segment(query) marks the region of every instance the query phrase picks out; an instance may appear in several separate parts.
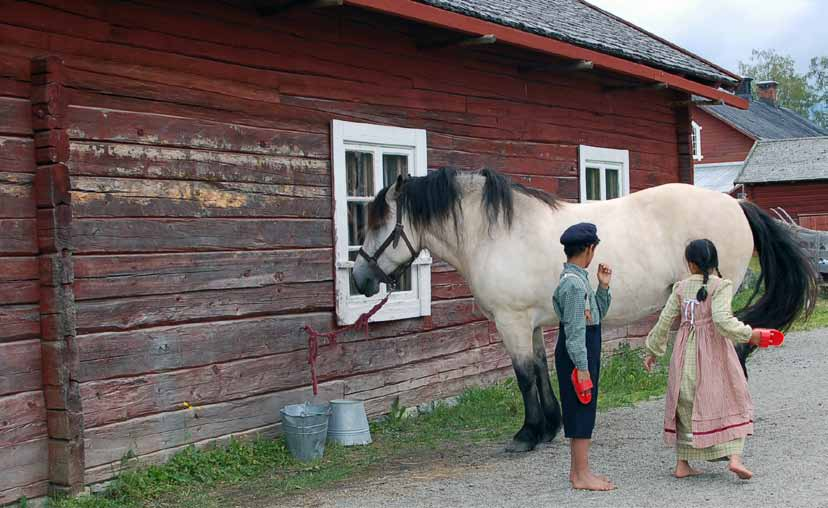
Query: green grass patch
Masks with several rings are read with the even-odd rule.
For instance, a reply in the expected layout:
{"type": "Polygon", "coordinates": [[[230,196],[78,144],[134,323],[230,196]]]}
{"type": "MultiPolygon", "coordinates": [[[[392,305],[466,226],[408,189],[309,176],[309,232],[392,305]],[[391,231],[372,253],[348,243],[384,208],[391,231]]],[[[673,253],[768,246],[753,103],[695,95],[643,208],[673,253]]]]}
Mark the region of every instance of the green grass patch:
{"type": "MultiPolygon", "coordinates": [[[[402,408],[397,408],[384,421],[372,423],[373,445],[349,448],[328,444],[324,458],[311,464],[298,463],[292,459],[282,438],[245,441],[232,440],[228,445],[201,449],[187,448],[163,465],[146,467],[122,473],[103,493],[71,499],[53,499],[50,506],[57,508],[218,507],[233,503],[224,497],[231,490],[234,499],[243,498],[251,492],[262,492],[273,498],[331,484],[400,459],[432,454],[437,450],[459,449],[471,444],[506,442],[523,422],[523,402],[513,378],[492,386],[468,389],[459,397],[456,405],[439,405],[431,412],[415,418],[402,417],[402,408]]],[[[603,362],[599,408],[603,410],[644,400],[663,394],[666,384],[666,369],[661,368],[649,376],[642,368],[642,351],[623,345],[603,362]]],[[[553,375],[553,386],[557,389],[557,382],[553,375]]]]}

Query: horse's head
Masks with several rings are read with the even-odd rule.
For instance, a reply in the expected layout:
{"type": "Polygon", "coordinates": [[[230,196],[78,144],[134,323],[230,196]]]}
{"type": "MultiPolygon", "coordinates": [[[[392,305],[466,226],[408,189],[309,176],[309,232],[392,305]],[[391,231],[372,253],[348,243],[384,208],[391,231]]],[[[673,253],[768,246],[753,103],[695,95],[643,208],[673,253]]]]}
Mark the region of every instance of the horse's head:
{"type": "Polygon", "coordinates": [[[404,197],[402,193],[407,181],[405,177],[399,176],[394,184],[380,191],[368,208],[368,218],[364,241],[352,271],[353,282],[360,293],[367,296],[372,296],[378,292],[380,283],[385,283],[393,287],[398,283],[399,279],[417,257],[420,250],[418,236],[405,216],[401,204],[404,197]]]}

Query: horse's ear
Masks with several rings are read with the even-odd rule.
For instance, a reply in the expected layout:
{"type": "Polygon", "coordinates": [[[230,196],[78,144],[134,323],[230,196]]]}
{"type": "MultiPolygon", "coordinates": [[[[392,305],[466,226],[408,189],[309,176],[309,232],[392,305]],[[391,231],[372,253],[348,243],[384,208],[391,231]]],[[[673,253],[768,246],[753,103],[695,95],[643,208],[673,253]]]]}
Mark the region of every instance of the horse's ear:
{"type": "Polygon", "coordinates": [[[402,187],[407,177],[402,174],[400,174],[400,176],[399,174],[395,183],[395,196],[397,197],[401,194],[402,187]]]}

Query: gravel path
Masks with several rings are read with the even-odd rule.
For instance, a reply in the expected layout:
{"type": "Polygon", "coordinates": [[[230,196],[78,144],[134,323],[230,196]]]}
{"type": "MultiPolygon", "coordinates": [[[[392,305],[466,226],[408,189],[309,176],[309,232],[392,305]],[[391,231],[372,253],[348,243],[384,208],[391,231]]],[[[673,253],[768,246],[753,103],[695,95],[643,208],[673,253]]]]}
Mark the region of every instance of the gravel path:
{"type": "Polygon", "coordinates": [[[349,483],[334,491],[322,492],[291,500],[291,505],[345,508],[480,507],[525,507],[534,506],[622,507],[707,506],[748,507],[789,506],[828,507],[828,379],[824,368],[828,354],[828,329],[790,335],[784,348],[758,352],[750,362],[750,389],[756,405],[756,434],[747,442],[745,462],[756,473],[752,481],[739,481],[720,463],[699,464],[705,472],[703,476],[681,481],[673,479],[669,473],[675,460],[672,451],[661,444],[662,400],[599,414],[592,457],[596,470],[611,477],[620,488],[612,493],[592,493],[573,491],[567,481],[569,453],[565,440],[558,438],[551,444],[533,453],[514,456],[502,452],[502,446],[480,448],[465,458],[430,461],[426,464],[416,464],[409,470],[349,483]]]}

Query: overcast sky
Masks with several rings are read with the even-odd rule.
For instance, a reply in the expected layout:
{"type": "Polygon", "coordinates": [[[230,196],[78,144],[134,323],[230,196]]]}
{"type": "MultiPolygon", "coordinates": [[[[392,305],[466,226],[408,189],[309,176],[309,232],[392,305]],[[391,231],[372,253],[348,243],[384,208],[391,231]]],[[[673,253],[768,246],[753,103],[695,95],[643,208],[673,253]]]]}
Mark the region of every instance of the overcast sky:
{"type": "Polygon", "coordinates": [[[749,61],[752,49],[774,49],[781,53],[793,56],[800,72],[806,71],[811,57],[821,55],[828,56],[828,0],[587,0],[592,3],[734,72],[738,72],[738,61],[749,61]]]}

